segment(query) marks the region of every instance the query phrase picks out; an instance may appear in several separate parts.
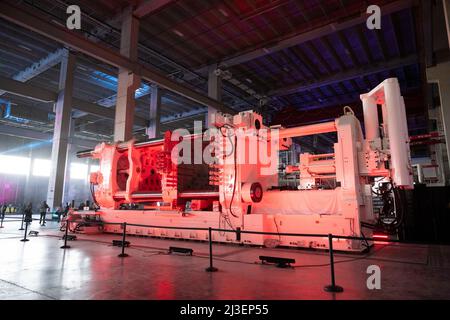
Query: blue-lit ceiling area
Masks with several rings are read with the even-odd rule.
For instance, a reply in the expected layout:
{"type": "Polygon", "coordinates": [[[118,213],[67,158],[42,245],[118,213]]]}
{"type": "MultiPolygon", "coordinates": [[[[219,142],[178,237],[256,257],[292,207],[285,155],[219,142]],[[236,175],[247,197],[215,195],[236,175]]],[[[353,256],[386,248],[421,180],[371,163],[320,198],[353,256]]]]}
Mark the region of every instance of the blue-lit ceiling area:
{"type": "MultiPolygon", "coordinates": [[[[215,65],[229,75],[223,79],[222,99],[225,105],[236,110],[256,109],[265,113],[272,122],[288,126],[316,122],[333,118],[342,113],[342,107],[348,105],[354,108],[357,116],[360,112],[359,96],[388,77],[398,77],[405,98],[411,132],[419,133],[426,129],[426,121],[423,94],[423,65],[421,59],[419,7],[414,1],[396,0],[372,1],[382,8],[381,30],[369,30],[365,24],[367,2],[356,0],[310,0],[306,1],[284,0],[197,0],[192,2],[182,1],[164,1],[162,8],[140,18],[139,45],[139,62],[156,68],[163,74],[206,95],[207,91],[208,67],[215,65]]],[[[0,19],[0,77],[22,82],[51,93],[58,92],[59,66],[63,47],[52,40],[0,19]]],[[[118,69],[78,52],[74,84],[74,98],[103,108],[114,109],[116,101],[117,79],[118,69]]],[[[96,1],[78,0],[69,3],[80,5],[83,13],[81,33],[89,40],[117,50],[120,43],[120,12],[134,1],[96,1]]],[[[3,131],[8,131],[10,127],[22,127],[42,133],[51,132],[53,127],[52,117],[53,103],[0,91],[1,125],[3,131]]],[[[180,127],[191,128],[194,120],[204,120],[206,107],[165,89],[162,95],[161,130],[172,130],[180,127]]],[[[113,132],[113,120],[80,110],[74,106],[75,135],[83,139],[110,140],[113,132]]],[[[65,25],[67,0],[43,1],[9,1],[60,25],[65,25]]],[[[137,116],[148,121],[151,83],[144,81],[135,94],[137,116]]],[[[137,124],[134,130],[138,138],[144,138],[145,128],[137,124]]]]}

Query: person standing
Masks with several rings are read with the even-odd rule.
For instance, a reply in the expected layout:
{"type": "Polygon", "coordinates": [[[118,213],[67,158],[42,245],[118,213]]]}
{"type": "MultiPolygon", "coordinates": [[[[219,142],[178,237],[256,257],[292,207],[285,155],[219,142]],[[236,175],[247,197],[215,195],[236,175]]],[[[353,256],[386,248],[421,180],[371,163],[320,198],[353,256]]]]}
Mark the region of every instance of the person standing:
{"type": "Polygon", "coordinates": [[[45,226],[46,224],[46,216],[47,212],[50,208],[46,202],[47,201],[43,201],[40,208],[40,218],[39,223],[40,225],[45,226]]]}
{"type": "Polygon", "coordinates": [[[6,209],[7,209],[7,205],[8,204],[4,203],[1,205],[0,212],[0,218],[2,221],[5,217],[6,209]]]}
{"type": "Polygon", "coordinates": [[[84,210],[84,207],[87,205],[83,202],[81,203],[80,204],[78,208],[79,212],[80,211],[84,210]]]}
{"type": "Polygon", "coordinates": [[[68,216],[67,215],[70,209],[70,207],[69,203],[66,203],[66,205],[63,212],[63,216],[64,218],[68,216]]]}
{"type": "Polygon", "coordinates": [[[25,206],[24,212],[25,218],[25,220],[24,220],[27,224],[32,222],[32,204],[30,201],[29,204],[25,206]]]}
{"type": "Polygon", "coordinates": [[[5,203],[1,206],[0,211],[0,219],[1,223],[0,228],[3,228],[3,220],[4,220],[7,207],[7,204],[5,203]]]}
{"type": "Polygon", "coordinates": [[[57,207],[56,212],[55,210],[55,214],[57,215],[57,222],[59,223],[61,219],[61,215],[63,214],[63,206],[61,203],[61,206],[57,207]]]}

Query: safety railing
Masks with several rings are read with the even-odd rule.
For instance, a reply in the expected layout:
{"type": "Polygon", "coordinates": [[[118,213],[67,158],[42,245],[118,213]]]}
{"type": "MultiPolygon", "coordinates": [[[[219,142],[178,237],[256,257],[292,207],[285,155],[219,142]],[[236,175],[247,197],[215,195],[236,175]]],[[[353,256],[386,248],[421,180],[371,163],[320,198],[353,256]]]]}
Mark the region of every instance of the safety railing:
{"type": "MultiPolygon", "coordinates": [[[[333,239],[359,240],[364,242],[373,241],[379,241],[379,239],[363,237],[335,235],[331,234],[318,234],[296,233],[270,232],[266,232],[246,230],[241,230],[241,228],[237,228],[233,230],[208,227],[209,228],[195,227],[163,226],[159,225],[154,225],[136,224],[124,222],[120,223],[108,222],[92,220],[65,220],[64,244],[60,249],[68,249],[72,247],[67,244],[70,223],[87,223],[91,225],[119,225],[122,227],[121,244],[120,242],[121,252],[118,257],[124,258],[130,256],[125,252],[127,232],[127,226],[147,228],[170,229],[175,230],[208,231],[209,253],[209,265],[205,270],[208,272],[215,272],[219,269],[213,265],[213,247],[212,232],[231,233],[236,233],[236,241],[240,241],[242,234],[251,234],[281,236],[294,237],[315,237],[328,238],[329,246],[328,250],[329,252],[330,278],[331,284],[324,287],[324,290],[328,292],[342,292],[343,288],[336,284],[336,280],[334,264],[334,258],[333,239]]],[[[29,221],[23,219],[9,220],[7,221],[21,221],[22,223],[20,230],[24,230],[24,237],[20,241],[24,242],[29,241],[27,236],[29,221]],[[25,228],[22,227],[25,221],[25,228]]],[[[408,242],[393,239],[383,239],[383,242],[389,242],[408,243],[408,242]]],[[[1,219],[1,225],[3,225],[3,219],[1,219]]],[[[34,221],[40,219],[31,219],[34,221]]],[[[417,243],[415,242],[409,242],[410,243],[417,243]]]]}

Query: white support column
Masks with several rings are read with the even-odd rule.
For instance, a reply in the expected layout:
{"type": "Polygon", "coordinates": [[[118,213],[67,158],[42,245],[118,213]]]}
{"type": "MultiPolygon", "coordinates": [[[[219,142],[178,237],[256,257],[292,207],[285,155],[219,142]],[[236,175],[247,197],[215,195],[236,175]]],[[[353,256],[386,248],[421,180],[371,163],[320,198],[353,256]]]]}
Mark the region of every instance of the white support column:
{"type": "MultiPolygon", "coordinates": [[[[129,70],[121,67],[119,69],[117,95],[114,131],[114,141],[125,141],[130,140],[133,136],[133,130],[135,106],[135,91],[140,87],[140,77],[129,70]]],[[[133,16],[131,7],[124,10],[123,15],[121,34],[121,44],[120,53],[133,61],[137,61],[138,47],[139,20],[133,16]]]]}
{"type": "Polygon", "coordinates": [[[31,179],[34,164],[34,160],[33,149],[31,145],[29,145],[28,148],[29,148],[28,153],[28,157],[30,160],[31,161],[30,164],[26,178],[24,188],[24,198],[22,202],[22,204],[28,204],[28,203],[30,200],[29,195],[33,193],[29,190],[30,184],[30,177],[31,179]]]}
{"type": "Polygon", "coordinates": [[[74,71],[76,59],[73,53],[67,51],[61,63],[59,83],[59,89],[57,101],[55,105],[55,119],[51,159],[52,163],[47,196],[47,203],[51,208],[55,208],[61,204],[64,190],[66,166],[67,166],[67,153],[69,140],[72,104],[74,71]]]}
{"type": "Polygon", "coordinates": [[[151,85],[150,112],[150,122],[147,128],[147,135],[149,139],[152,139],[158,137],[160,133],[160,120],[161,98],[161,89],[155,85],[151,85]]]}
{"type": "MultiPolygon", "coordinates": [[[[216,69],[217,71],[217,64],[215,64],[208,67],[208,96],[220,102],[222,99],[222,81],[221,76],[217,74],[216,69]]],[[[208,112],[206,116],[206,122],[205,126],[209,128],[209,123],[210,115],[218,110],[210,106],[208,106],[208,112]]]]}
{"type": "Polygon", "coordinates": [[[427,68],[427,78],[429,83],[437,83],[439,88],[439,93],[440,97],[441,105],[442,118],[445,136],[447,153],[449,160],[449,167],[450,165],[450,88],[450,62],[445,62],[430,68],[427,68]]]}
{"type": "Polygon", "coordinates": [[[365,138],[368,140],[373,140],[379,137],[379,128],[378,113],[378,109],[377,104],[374,98],[365,94],[360,96],[362,101],[363,109],[364,120],[365,134],[365,138]]]}
{"type": "Polygon", "coordinates": [[[388,118],[383,121],[387,123],[389,142],[389,146],[391,157],[391,168],[393,171],[393,182],[399,186],[405,186],[412,185],[412,176],[410,175],[409,138],[406,122],[406,114],[404,111],[404,106],[399,85],[397,78],[390,78],[383,81],[384,91],[384,99],[388,118]]]}
{"type": "Polygon", "coordinates": [[[62,197],[62,201],[64,206],[64,202],[70,202],[71,199],[67,198],[70,193],[70,168],[72,161],[73,158],[75,154],[74,136],[75,130],[75,120],[74,118],[70,118],[69,131],[69,136],[67,148],[67,157],[64,178],[65,183],[64,184],[64,191],[62,197]]]}

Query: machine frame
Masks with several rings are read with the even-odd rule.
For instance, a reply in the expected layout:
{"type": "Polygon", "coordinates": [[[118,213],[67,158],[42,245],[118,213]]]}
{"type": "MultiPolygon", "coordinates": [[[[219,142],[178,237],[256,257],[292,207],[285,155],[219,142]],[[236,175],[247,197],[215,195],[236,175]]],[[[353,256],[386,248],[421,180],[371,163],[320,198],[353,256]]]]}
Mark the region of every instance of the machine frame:
{"type": "MultiPolygon", "coordinates": [[[[372,186],[382,179],[396,188],[411,188],[413,182],[405,108],[397,79],[391,77],[366,94],[361,95],[364,116],[365,136],[358,120],[349,107],[344,108],[344,115],[332,121],[290,128],[264,126],[262,116],[252,111],[247,111],[234,115],[215,113],[208,119],[214,131],[192,135],[166,132],[164,138],[140,143],[132,141],[113,144],[101,143],[93,151],[78,153],[79,157],[91,157],[99,160],[99,171],[91,174],[90,179],[93,190],[93,198],[100,208],[95,212],[104,222],[123,222],[138,224],[201,228],[214,227],[276,233],[294,233],[327,234],[361,237],[373,235],[370,229],[363,231],[364,224],[375,223],[372,200],[372,186]],[[286,190],[278,187],[278,151],[289,149],[293,138],[336,131],[338,140],[333,145],[334,153],[322,154],[301,153],[298,165],[286,168],[287,173],[299,172],[299,187],[295,190],[286,190]],[[327,189],[320,183],[325,179],[332,179],[337,187],[327,189]],[[382,121],[379,125],[378,106],[381,106],[382,121]],[[205,152],[209,154],[209,163],[204,158],[205,152]]],[[[294,237],[252,234],[242,234],[240,241],[231,233],[213,232],[212,241],[239,243],[254,245],[300,247],[327,249],[329,238],[294,237]]],[[[127,230],[129,234],[199,240],[208,240],[208,231],[171,230],[129,226],[127,230]]],[[[368,243],[359,240],[334,239],[333,248],[344,251],[363,251],[368,243]]],[[[120,225],[104,225],[104,232],[121,233],[120,225]]]]}

